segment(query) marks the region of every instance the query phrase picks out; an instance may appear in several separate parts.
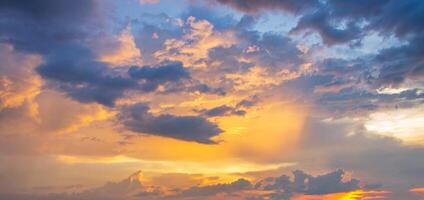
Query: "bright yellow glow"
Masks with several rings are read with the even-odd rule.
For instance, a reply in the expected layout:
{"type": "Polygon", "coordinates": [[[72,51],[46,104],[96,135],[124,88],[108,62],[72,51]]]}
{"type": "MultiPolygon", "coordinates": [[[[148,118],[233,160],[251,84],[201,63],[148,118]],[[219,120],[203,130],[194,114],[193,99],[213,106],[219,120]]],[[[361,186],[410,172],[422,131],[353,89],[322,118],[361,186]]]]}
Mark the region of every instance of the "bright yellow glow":
{"type": "Polygon", "coordinates": [[[363,196],[365,192],[361,190],[357,190],[357,191],[348,192],[348,193],[340,195],[341,196],[336,196],[332,199],[337,200],[354,200],[359,199],[363,196]]]}
{"type": "Polygon", "coordinates": [[[322,195],[301,195],[294,198],[294,200],[360,200],[371,199],[375,200],[378,199],[385,199],[387,194],[391,193],[387,191],[375,191],[355,190],[355,191],[339,193],[328,194],[322,195]]]}
{"type": "Polygon", "coordinates": [[[205,163],[181,161],[157,161],[145,160],[127,156],[125,155],[121,155],[105,157],[97,156],[82,156],[60,155],[56,158],[60,162],[68,164],[122,164],[129,163],[136,164],[139,168],[149,172],[167,173],[208,174],[226,174],[250,172],[257,171],[270,170],[293,165],[293,163],[289,163],[273,164],[263,165],[239,161],[230,161],[226,163],[212,162],[205,163]]]}
{"type": "Polygon", "coordinates": [[[88,164],[103,164],[122,163],[128,163],[139,162],[139,160],[138,159],[132,158],[125,156],[120,155],[116,156],[108,157],[81,157],[64,155],[60,155],[56,158],[60,161],[69,164],[79,164],[83,163],[88,164]]]}
{"type": "Polygon", "coordinates": [[[96,105],[94,109],[95,109],[94,113],[84,114],[80,116],[78,116],[78,120],[74,123],[69,126],[64,128],[59,131],[61,133],[66,133],[70,132],[75,131],[83,127],[87,126],[96,121],[101,121],[106,120],[114,116],[115,114],[114,112],[110,112],[103,107],[101,106],[96,105]]]}
{"type": "Polygon", "coordinates": [[[244,117],[233,116],[220,119],[217,121],[226,132],[225,139],[233,142],[231,149],[236,155],[259,161],[277,158],[297,146],[298,138],[299,137],[304,123],[305,113],[301,108],[283,103],[270,103],[262,105],[258,110],[252,110],[244,117]]]}

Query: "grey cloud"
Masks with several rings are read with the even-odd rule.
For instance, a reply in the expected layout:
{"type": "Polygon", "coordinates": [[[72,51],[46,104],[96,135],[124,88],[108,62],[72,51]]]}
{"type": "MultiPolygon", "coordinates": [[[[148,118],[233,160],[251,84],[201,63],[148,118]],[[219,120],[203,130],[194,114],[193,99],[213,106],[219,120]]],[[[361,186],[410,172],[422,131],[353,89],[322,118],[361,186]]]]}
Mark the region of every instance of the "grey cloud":
{"type": "Polygon", "coordinates": [[[423,69],[423,63],[424,50],[423,46],[424,42],[424,37],[418,36],[410,40],[408,44],[398,47],[393,47],[385,49],[379,52],[374,61],[379,68],[378,76],[370,79],[370,83],[375,87],[393,87],[395,88],[402,84],[406,79],[422,81],[424,76],[423,69]]]}
{"type": "Polygon", "coordinates": [[[122,96],[125,89],[137,87],[137,83],[133,80],[120,76],[113,75],[112,71],[108,70],[107,65],[101,62],[93,61],[90,59],[85,60],[83,56],[75,55],[81,60],[71,60],[67,58],[57,60],[52,60],[49,62],[38,67],[37,72],[44,78],[53,81],[53,84],[73,98],[83,102],[97,102],[109,106],[113,106],[116,99],[122,96]]]}
{"type": "Polygon", "coordinates": [[[352,191],[360,188],[359,184],[359,180],[353,179],[347,181],[343,181],[344,170],[339,169],[332,172],[326,174],[315,176],[310,175],[300,170],[293,171],[293,179],[286,175],[283,175],[279,177],[270,177],[262,180],[258,182],[255,186],[256,189],[260,189],[274,192],[270,194],[271,199],[289,199],[295,194],[301,194],[318,195],[352,191]]]}
{"type": "Polygon", "coordinates": [[[248,180],[244,179],[239,179],[231,183],[225,184],[221,184],[205,186],[200,187],[198,186],[192,187],[186,190],[183,190],[181,193],[182,196],[190,197],[203,196],[209,196],[214,195],[220,193],[230,193],[251,189],[252,185],[248,180]]]}
{"type": "MultiPolygon", "coordinates": [[[[271,177],[260,180],[255,183],[242,178],[229,183],[225,183],[202,186],[192,186],[188,188],[167,188],[148,184],[143,182],[138,178],[142,175],[141,171],[136,172],[124,180],[117,182],[110,182],[102,186],[84,191],[70,194],[66,194],[62,193],[45,195],[34,195],[0,194],[0,197],[7,197],[12,200],[43,199],[72,200],[78,199],[83,200],[89,199],[93,200],[100,199],[114,200],[145,199],[187,199],[212,198],[218,195],[240,199],[246,198],[249,199],[291,199],[294,195],[305,194],[328,194],[340,192],[346,192],[359,189],[359,180],[353,179],[346,181],[342,181],[344,170],[338,170],[321,175],[313,176],[300,170],[295,170],[292,177],[285,175],[277,177],[271,177]]],[[[166,178],[176,178],[170,176],[166,178]]]]}
{"type": "Polygon", "coordinates": [[[90,15],[95,6],[96,2],[91,0],[87,1],[83,0],[78,0],[71,3],[71,2],[64,0],[37,0],[29,2],[24,0],[5,0],[0,3],[0,9],[4,9],[5,12],[10,12],[23,15],[39,20],[56,20],[59,18],[63,19],[66,18],[73,19],[73,20],[90,15]]]}
{"type": "Polygon", "coordinates": [[[129,69],[129,75],[134,78],[139,79],[143,79],[151,81],[165,82],[172,81],[177,81],[183,78],[189,78],[189,72],[184,68],[182,63],[180,62],[171,62],[167,63],[163,63],[158,66],[151,67],[151,66],[136,67],[134,66],[129,69]]]}
{"type": "MultiPolygon", "coordinates": [[[[167,84],[185,79],[190,79],[189,72],[178,62],[161,63],[157,66],[132,67],[127,71],[120,69],[111,69],[107,63],[98,61],[98,55],[93,46],[99,38],[103,38],[105,34],[110,34],[111,28],[104,22],[107,16],[100,12],[106,2],[99,2],[95,0],[79,1],[70,3],[66,1],[37,0],[30,3],[19,0],[15,1],[1,1],[0,7],[2,19],[0,23],[0,32],[4,33],[0,37],[0,42],[12,44],[18,51],[24,51],[38,54],[43,57],[44,63],[35,70],[46,80],[46,86],[52,88],[60,90],[75,100],[85,103],[99,103],[110,107],[114,106],[116,100],[122,97],[129,90],[141,92],[154,92],[160,84],[165,84],[166,92],[190,91],[194,86],[189,82],[182,84],[167,84]]],[[[219,92],[210,88],[209,93],[219,92]]]]}
{"type": "Polygon", "coordinates": [[[318,109],[333,116],[354,115],[367,113],[382,108],[410,107],[418,105],[424,100],[422,89],[418,88],[414,88],[393,94],[380,93],[370,86],[370,80],[374,79],[370,77],[368,69],[364,69],[362,63],[349,62],[337,60],[329,60],[324,62],[317,68],[319,69],[317,73],[303,75],[295,79],[287,81],[282,83],[279,89],[290,96],[288,97],[295,101],[301,101],[314,106],[318,109]],[[350,73],[341,73],[345,71],[350,73]]]}
{"type": "Polygon", "coordinates": [[[238,47],[234,45],[230,47],[217,47],[209,50],[208,54],[209,62],[210,63],[212,63],[218,61],[221,63],[220,68],[223,72],[245,72],[255,64],[249,62],[241,61],[237,57],[242,56],[243,50],[239,47],[238,47]]]}
{"type": "Polygon", "coordinates": [[[268,32],[261,35],[258,41],[250,41],[252,45],[256,45],[260,50],[248,53],[247,51],[246,56],[255,59],[257,62],[257,64],[268,66],[276,68],[282,68],[280,67],[291,68],[293,64],[297,67],[298,64],[303,63],[301,58],[302,52],[297,48],[295,43],[289,38],[275,33],[268,32]]]}
{"type": "Polygon", "coordinates": [[[307,166],[311,164],[317,167],[339,168],[354,172],[355,176],[360,177],[362,182],[373,184],[381,183],[384,187],[403,188],[413,185],[420,187],[422,184],[423,175],[419,172],[424,168],[424,160],[423,153],[424,149],[420,146],[407,146],[397,139],[385,136],[380,136],[366,131],[363,125],[349,121],[343,122],[324,122],[318,119],[310,118],[306,121],[304,133],[300,140],[300,146],[303,150],[293,155],[293,159],[297,158],[297,160],[307,166]]]}
{"type": "Polygon", "coordinates": [[[91,27],[95,24],[98,30],[104,28],[102,24],[103,16],[99,14],[98,10],[101,4],[94,0],[78,0],[72,3],[65,0],[37,0],[29,2],[20,0],[12,1],[7,1],[0,2],[0,16],[4,19],[0,23],[0,30],[3,34],[0,37],[0,41],[12,44],[16,49],[44,54],[48,54],[59,50],[87,39],[88,35],[95,35],[96,33],[92,31],[91,27]]]}
{"type": "Polygon", "coordinates": [[[225,105],[221,105],[210,109],[206,109],[196,110],[194,111],[201,113],[207,117],[213,117],[231,115],[245,115],[246,111],[242,110],[229,106],[225,105]]]}
{"type": "Polygon", "coordinates": [[[213,88],[205,84],[197,84],[187,89],[190,91],[195,92],[206,93],[215,94],[220,96],[224,96],[226,94],[225,89],[221,88],[213,88]]]}
{"type": "Polygon", "coordinates": [[[315,0],[310,1],[306,0],[302,0],[298,1],[294,0],[273,0],[264,2],[259,0],[216,0],[219,2],[233,7],[242,11],[255,13],[260,11],[267,10],[282,10],[294,13],[296,13],[315,7],[319,1],[315,0]]]}
{"type": "Polygon", "coordinates": [[[349,22],[345,28],[338,28],[330,24],[331,18],[326,11],[319,10],[313,13],[303,15],[299,21],[296,27],[291,30],[291,33],[295,33],[300,32],[307,30],[314,30],[319,33],[322,39],[324,44],[331,45],[340,44],[348,42],[352,40],[360,39],[363,35],[363,32],[359,26],[354,22],[349,22]]]}
{"type": "Polygon", "coordinates": [[[201,117],[193,116],[180,116],[165,114],[155,116],[149,112],[149,107],[144,104],[136,104],[132,106],[123,108],[120,114],[119,119],[124,125],[127,128],[135,132],[155,135],[189,141],[193,141],[206,144],[213,144],[217,143],[210,138],[214,137],[223,132],[218,126],[201,117]]]}
{"type": "MultiPolygon", "coordinates": [[[[365,55],[364,62],[361,63],[361,69],[355,69],[355,73],[361,74],[362,77],[356,77],[374,89],[383,87],[398,87],[407,80],[418,81],[422,81],[423,73],[423,38],[424,26],[420,22],[424,20],[422,14],[424,11],[424,6],[423,2],[418,0],[406,1],[387,0],[377,1],[354,1],[350,0],[344,1],[329,0],[325,1],[312,1],[305,3],[301,2],[281,1],[267,1],[266,3],[258,1],[231,1],[223,0],[218,2],[231,6],[246,12],[257,12],[271,10],[279,10],[292,13],[300,17],[298,23],[291,31],[291,33],[297,33],[309,31],[318,33],[326,45],[347,44],[353,45],[358,44],[362,41],[363,37],[375,31],[382,36],[394,36],[407,44],[400,46],[390,47],[379,52],[375,55],[365,55]]],[[[248,39],[253,40],[254,36],[248,39]]],[[[347,66],[353,63],[346,63],[347,66]]]]}
{"type": "Polygon", "coordinates": [[[308,179],[308,183],[306,187],[306,194],[325,194],[343,192],[352,191],[358,189],[359,189],[359,180],[355,179],[350,180],[346,182],[343,182],[342,180],[344,172],[343,170],[336,170],[336,171],[323,175],[315,177],[311,177],[308,179]]]}
{"type": "Polygon", "coordinates": [[[182,62],[166,62],[168,63],[163,63],[153,67],[149,66],[138,67],[132,66],[134,67],[129,68],[128,73],[132,79],[143,80],[142,86],[145,91],[152,91],[156,90],[159,85],[170,82],[177,82],[182,79],[189,79],[190,77],[189,73],[183,66],[182,62]]]}
{"type": "Polygon", "coordinates": [[[76,100],[83,102],[95,102],[109,106],[114,106],[115,100],[123,96],[124,92],[128,90],[133,90],[145,92],[151,92],[156,90],[159,85],[171,82],[176,82],[183,78],[189,78],[189,72],[185,70],[181,63],[177,62],[171,63],[163,63],[153,67],[148,66],[140,67],[133,66],[128,70],[128,74],[111,69],[104,63],[96,61],[92,61],[92,57],[84,58],[87,56],[85,52],[74,54],[80,50],[74,49],[71,53],[63,58],[56,56],[49,62],[38,67],[37,70],[42,77],[52,81],[63,91],[76,100]],[[78,60],[71,59],[73,56],[78,58],[78,60]]]}
{"type": "Polygon", "coordinates": [[[194,109],[194,111],[200,113],[205,116],[208,117],[215,117],[219,116],[236,115],[242,116],[247,113],[246,109],[250,108],[256,104],[258,100],[257,96],[252,96],[252,97],[244,99],[239,102],[234,106],[223,105],[214,107],[209,109],[194,109]]]}

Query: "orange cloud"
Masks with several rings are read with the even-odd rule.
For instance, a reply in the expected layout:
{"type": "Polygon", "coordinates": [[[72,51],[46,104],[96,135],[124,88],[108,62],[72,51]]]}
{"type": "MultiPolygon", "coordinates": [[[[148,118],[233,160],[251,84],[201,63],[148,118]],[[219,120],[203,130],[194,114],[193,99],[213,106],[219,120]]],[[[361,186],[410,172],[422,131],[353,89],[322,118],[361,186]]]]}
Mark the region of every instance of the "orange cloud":
{"type": "Polygon", "coordinates": [[[165,48],[154,53],[154,56],[160,60],[174,60],[183,62],[185,66],[199,68],[207,68],[205,61],[208,57],[208,53],[209,49],[220,46],[229,46],[237,41],[235,36],[233,32],[229,31],[223,32],[214,32],[214,27],[211,23],[206,20],[196,20],[196,17],[190,16],[185,23],[189,27],[186,31],[184,36],[180,39],[170,39],[166,40],[164,44],[165,48]],[[179,52],[177,53],[171,53],[173,52],[179,52]]]}
{"type": "Polygon", "coordinates": [[[134,37],[131,32],[131,27],[129,24],[115,39],[117,40],[118,44],[117,48],[115,48],[109,51],[104,53],[100,56],[99,60],[105,62],[109,63],[115,66],[141,65],[142,65],[141,53],[140,49],[137,48],[134,37]]]}
{"type": "Polygon", "coordinates": [[[25,54],[16,52],[13,46],[6,44],[2,44],[0,47],[0,59],[2,60],[0,64],[0,110],[7,108],[20,106],[25,102],[29,103],[29,107],[28,114],[35,119],[37,119],[38,111],[38,105],[32,100],[41,92],[42,80],[33,70],[43,62],[41,56],[33,54],[25,54]]]}

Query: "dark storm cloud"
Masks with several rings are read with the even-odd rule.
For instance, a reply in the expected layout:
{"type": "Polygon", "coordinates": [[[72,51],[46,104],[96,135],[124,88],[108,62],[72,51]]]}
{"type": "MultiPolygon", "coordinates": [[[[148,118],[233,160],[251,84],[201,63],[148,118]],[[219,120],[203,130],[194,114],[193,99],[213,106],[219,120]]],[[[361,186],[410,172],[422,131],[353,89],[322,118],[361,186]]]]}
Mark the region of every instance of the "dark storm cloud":
{"type": "Polygon", "coordinates": [[[119,116],[119,120],[123,123],[126,128],[135,132],[156,135],[189,141],[193,141],[206,144],[215,144],[216,142],[210,139],[213,137],[218,135],[223,131],[216,125],[201,117],[193,116],[179,116],[167,114],[155,115],[149,112],[149,107],[144,104],[137,104],[123,108],[119,116]]]}

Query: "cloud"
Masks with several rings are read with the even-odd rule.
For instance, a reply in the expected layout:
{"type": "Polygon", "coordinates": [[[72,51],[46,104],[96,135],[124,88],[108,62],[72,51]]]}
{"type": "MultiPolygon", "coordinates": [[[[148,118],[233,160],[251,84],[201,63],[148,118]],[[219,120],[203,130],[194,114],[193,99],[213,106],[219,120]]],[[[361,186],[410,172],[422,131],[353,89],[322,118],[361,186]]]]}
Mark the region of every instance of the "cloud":
{"type": "Polygon", "coordinates": [[[160,2],[160,0],[139,0],[139,3],[143,5],[144,4],[156,4],[160,2]]]}
{"type": "Polygon", "coordinates": [[[210,138],[218,135],[223,131],[216,125],[201,117],[193,116],[179,116],[167,114],[155,115],[149,112],[149,108],[146,104],[136,104],[122,109],[119,119],[124,125],[127,128],[135,132],[155,135],[189,141],[193,141],[206,144],[213,144],[217,143],[210,138]]]}
{"type": "Polygon", "coordinates": [[[134,67],[129,68],[128,73],[132,78],[140,80],[144,80],[148,82],[154,89],[160,84],[170,82],[176,82],[182,79],[189,79],[190,77],[189,72],[183,66],[182,62],[169,62],[167,63],[163,63],[158,66],[152,67],[148,66],[138,67],[132,66],[134,67]]]}
{"type": "MultiPolygon", "coordinates": [[[[216,199],[226,199],[231,197],[237,199],[247,199],[251,198],[262,199],[290,199],[295,196],[303,194],[308,195],[314,195],[330,194],[344,192],[348,192],[360,189],[358,180],[354,179],[346,181],[342,181],[344,170],[337,170],[323,175],[313,176],[299,170],[295,170],[292,178],[286,175],[282,175],[278,177],[270,177],[254,182],[242,178],[226,183],[210,184],[201,186],[197,185],[186,188],[176,187],[178,188],[170,188],[153,185],[146,179],[141,171],[136,172],[127,178],[117,182],[110,182],[102,186],[80,192],[69,194],[60,193],[47,195],[29,195],[0,194],[0,197],[5,196],[12,200],[19,199],[25,200],[37,197],[44,199],[70,200],[77,199],[86,199],[129,200],[141,198],[146,199],[191,199],[195,198],[216,199]]],[[[166,177],[173,179],[173,175],[166,177]]],[[[164,173],[162,176],[168,176],[164,173]]]]}
{"type": "Polygon", "coordinates": [[[322,39],[324,44],[330,45],[341,44],[352,41],[352,40],[359,39],[362,37],[363,32],[357,24],[353,22],[347,23],[344,28],[339,28],[334,26],[330,24],[331,20],[331,16],[327,16],[329,14],[322,10],[321,10],[308,14],[303,15],[299,21],[296,27],[289,32],[293,33],[297,33],[308,30],[314,30],[319,33],[322,39]]]}
{"type": "Polygon", "coordinates": [[[207,117],[214,117],[230,115],[239,115],[241,116],[246,114],[246,111],[244,110],[239,110],[236,108],[225,105],[221,105],[210,109],[206,109],[196,110],[194,111],[201,113],[207,117]]]}
{"type": "Polygon", "coordinates": [[[304,134],[300,140],[298,153],[294,156],[299,162],[312,163],[316,166],[320,165],[332,168],[339,168],[354,172],[356,176],[361,177],[362,181],[370,183],[381,183],[385,186],[390,187],[403,187],[411,185],[420,185],[423,177],[418,171],[424,167],[423,156],[421,154],[424,150],[421,146],[412,146],[406,145],[397,139],[390,137],[378,135],[366,130],[361,123],[356,123],[351,120],[336,120],[325,121],[311,118],[306,121],[305,125],[304,134]],[[407,163],[414,163],[412,166],[407,163]]]}
{"type": "Polygon", "coordinates": [[[184,65],[195,68],[206,68],[207,66],[205,62],[208,56],[208,50],[215,47],[223,46],[227,47],[235,43],[236,39],[234,34],[231,30],[219,31],[215,31],[213,24],[205,19],[197,19],[190,15],[181,26],[184,34],[179,38],[173,38],[167,39],[164,43],[164,48],[155,52],[154,55],[157,59],[162,61],[167,60],[180,61],[184,63],[184,65]]]}
{"type": "MultiPolygon", "coordinates": [[[[96,102],[111,107],[115,106],[115,101],[124,96],[127,91],[132,90],[140,92],[151,92],[156,90],[159,85],[177,81],[182,78],[189,78],[189,74],[180,63],[160,64],[156,67],[133,67],[126,72],[127,67],[117,69],[112,67],[114,65],[129,64],[133,63],[140,64],[132,59],[139,59],[140,55],[134,40],[127,29],[118,37],[119,45],[115,45],[118,52],[113,52],[108,58],[100,59],[97,51],[104,52],[107,45],[95,46],[104,43],[109,39],[101,33],[89,31],[94,24],[100,30],[109,33],[109,27],[102,23],[106,17],[97,11],[104,5],[94,1],[82,1],[79,5],[70,4],[65,1],[44,1],[36,3],[26,3],[19,1],[8,1],[0,3],[0,9],[4,10],[3,14],[6,20],[0,22],[0,29],[5,34],[0,38],[1,42],[10,43],[16,50],[30,52],[41,56],[44,62],[36,68],[36,72],[44,79],[47,87],[62,91],[75,100],[85,103],[96,102]],[[171,79],[176,71],[177,79],[171,79]],[[74,13],[78,17],[71,17],[74,13]],[[21,24],[27,24],[26,28],[21,24]],[[121,55],[116,58],[115,54],[121,55]],[[150,73],[144,76],[143,73],[150,73]],[[170,80],[163,80],[170,77],[170,80]],[[62,10],[64,12],[56,12],[62,10]]],[[[187,91],[184,85],[180,85],[180,89],[174,91],[187,91]]]]}
{"type": "Polygon", "coordinates": [[[256,183],[255,186],[256,189],[261,189],[267,191],[273,191],[270,195],[272,199],[290,199],[294,194],[319,195],[352,191],[360,189],[359,180],[355,179],[352,179],[348,181],[342,181],[344,173],[344,171],[340,169],[323,175],[313,176],[308,174],[300,170],[293,171],[293,181],[289,176],[285,175],[278,177],[270,177],[262,180],[256,183]]]}
{"type": "Polygon", "coordinates": [[[113,42],[104,42],[107,43],[103,45],[105,50],[101,53],[99,60],[116,66],[142,65],[143,61],[142,60],[142,55],[140,49],[137,48],[136,44],[135,39],[131,31],[131,26],[129,25],[117,36],[112,37],[113,42]]]}
{"type": "Polygon", "coordinates": [[[113,106],[116,99],[122,96],[125,90],[131,88],[135,89],[138,83],[134,80],[121,76],[113,75],[112,71],[109,71],[105,63],[94,61],[90,58],[86,58],[85,51],[75,50],[71,49],[69,55],[65,55],[63,58],[59,57],[55,57],[45,64],[41,65],[37,68],[37,72],[44,78],[52,81],[61,90],[67,93],[71,97],[81,102],[97,102],[104,105],[113,106]]]}
{"type": "Polygon", "coordinates": [[[311,1],[307,1],[301,0],[302,1],[289,0],[285,0],[281,1],[277,0],[273,0],[265,2],[258,0],[249,0],[245,1],[241,0],[216,0],[219,2],[236,8],[242,11],[255,13],[260,11],[269,10],[282,10],[295,13],[300,12],[312,7],[312,8],[316,5],[320,2],[315,0],[311,1]]]}
{"type": "Polygon", "coordinates": [[[0,65],[0,112],[6,108],[11,108],[20,106],[26,103],[29,103],[29,110],[28,114],[36,119],[38,112],[37,105],[34,101],[34,98],[40,93],[42,82],[38,76],[32,71],[35,67],[42,63],[42,59],[40,56],[33,54],[28,54],[16,52],[12,45],[0,44],[0,58],[2,61],[0,65]],[[24,79],[20,77],[27,77],[24,79]]]}
{"type": "Polygon", "coordinates": [[[19,0],[17,1],[3,1],[0,5],[1,14],[3,19],[0,23],[0,29],[3,34],[0,41],[12,44],[16,49],[34,52],[41,54],[51,53],[66,44],[78,43],[92,33],[89,31],[95,20],[97,28],[104,28],[102,24],[103,17],[100,13],[100,4],[94,0],[90,0],[86,1],[82,0],[72,3],[62,0],[57,1],[51,0],[33,1],[29,3],[24,1],[19,0]]]}
{"type": "MultiPolygon", "coordinates": [[[[73,98],[81,102],[96,102],[108,106],[114,106],[115,101],[119,98],[123,96],[125,91],[129,90],[145,92],[152,92],[158,89],[158,86],[164,84],[171,82],[176,82],[182,79],[190,79],[189,72],[184,68],[180,62],[174,62],[162,63],[157,66],[147,66],[139,67],[133,66],[129,68],[127,73],[124,73],[118,69],[110,69],[106,63],[91,60],[90,58],[84,59],[85,55],[83,51],[81,54],[74,54],[77,50],[72,50],[72,52],[64,58],[56,57],[57,61],[50,60],[50,62],[42,65],[37,68],[38,73],[43,77],[54,82],[57,87],[73,98]],[[80,59],[78,60],[70,60],[71,54],[80,59]]],[[[184,88],[186,86],[180,85],[184,88]]]]}
{"type": "Polygon", "coordinates": [[[308,179],[308,183],[306,187],[306,194],[323,194],[334,193],[352,191],[358,189],[359,189],[359,180],[355,179],[349,180],[351,181],[343,182],[342,180],[344,172],[343,170],[336,170],[336,171],[323,175],[315,177],[311,177],[308,179]]]}
{"type": "Polygon", "coordinates": [[[239,179],[235,181],[227,184],[222,184],[203,186],[198,186],[192,187],[181,192],[181,196],[188,197],[210,196],[220,193],[232,193],[245,190],[248,190],[252,188],[252,185],[248,180],[244,179],[239,179]]]}

